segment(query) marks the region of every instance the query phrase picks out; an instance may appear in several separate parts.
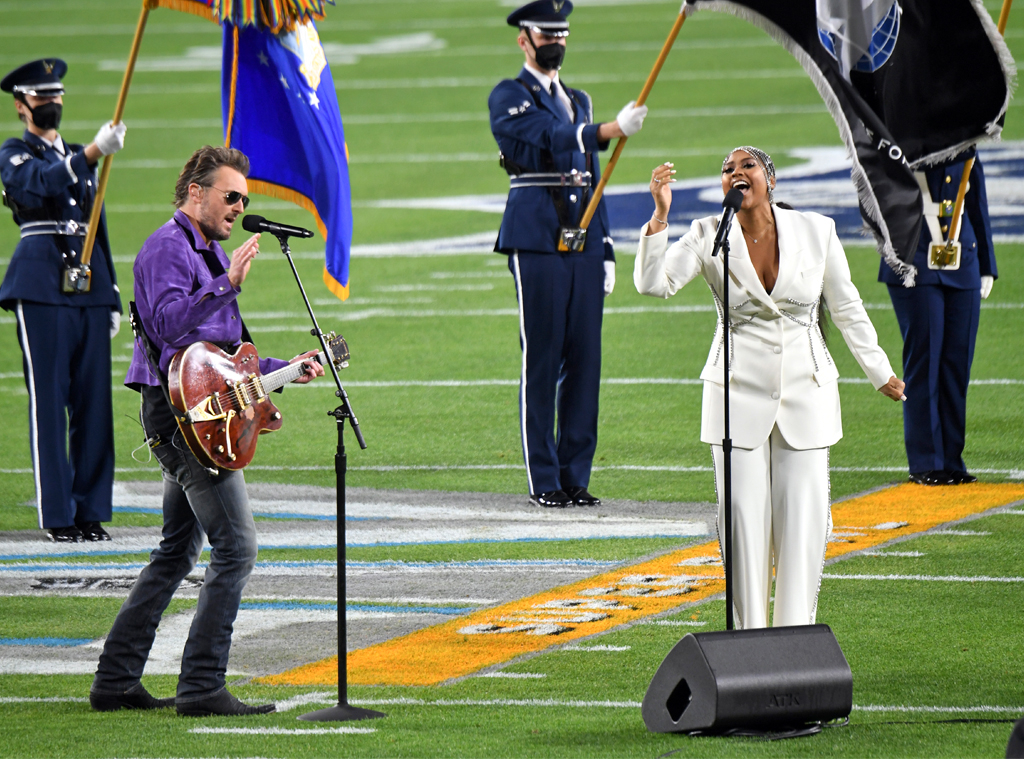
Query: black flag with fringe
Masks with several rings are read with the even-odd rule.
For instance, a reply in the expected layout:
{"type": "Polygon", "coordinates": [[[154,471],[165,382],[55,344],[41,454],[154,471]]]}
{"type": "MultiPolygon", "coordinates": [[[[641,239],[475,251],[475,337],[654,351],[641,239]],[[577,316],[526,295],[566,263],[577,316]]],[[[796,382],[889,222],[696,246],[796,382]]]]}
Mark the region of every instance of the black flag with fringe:
{"type": "Polygon", "coordinates": [[[1016,74],[1013,58],[981,0],[687,0],[686,13],[702,10],[722,11],[746,19],[764,30],[792,54],[810,76],[833,117],[853,162],[852,177],[857,189],[862,217],[874,233],[880,254],[909,287],[913,285],[917,270],[911,264],[920,238],[924,200],[913,170],[945,162],[980,140],[998,138],[1016,74]]]}

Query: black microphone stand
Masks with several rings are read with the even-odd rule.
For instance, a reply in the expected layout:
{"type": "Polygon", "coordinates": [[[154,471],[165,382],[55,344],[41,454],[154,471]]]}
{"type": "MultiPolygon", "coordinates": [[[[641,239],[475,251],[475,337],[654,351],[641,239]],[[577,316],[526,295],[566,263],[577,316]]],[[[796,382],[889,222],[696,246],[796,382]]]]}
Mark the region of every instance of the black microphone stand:
{"type": "Polygon", "coordinates": [[[326,340],[314,313],[293,260],[286,234],[275,235],[288,261],[313,324],[310,333],[318,338],[336,386],[335,394],[341,404],[327,414],[336,420],[338,440],[335,458],[336,490],[338,648],[338,702],[336,706],[303,714],[297,719],[307,721],[348,721],[386,717],[382,712],[350,706],[347,697],[347,672],[346,573],[345,498],[347,461],[344,443],[344,431],[345,419],[349,421],[361,449],[367,448],[356,417],[353,412],[346,392],[343,387],[326,340]]]}
{"type": "MultiPolygon", "coordinates": [[[[726,630],[734,630],[732,566],[733,553],[732,548],[732,481],[731,462],[732,442],[730,432],[730,421],[729,372],[730,364],[729,331],[729,258],[728,226],[722,236],[720,247],[716,244],[712,254],[713,258],[722,250],[723,274],[723,312],[724,396],[723,463],[723,500],[725,523],[724,555],[723,559],[726,590],[726,630]]],[[[728,225],[732,225],[732,215],[725,211],[721,224],[727,223],[725,217],[729,216],[728,225]]]]}

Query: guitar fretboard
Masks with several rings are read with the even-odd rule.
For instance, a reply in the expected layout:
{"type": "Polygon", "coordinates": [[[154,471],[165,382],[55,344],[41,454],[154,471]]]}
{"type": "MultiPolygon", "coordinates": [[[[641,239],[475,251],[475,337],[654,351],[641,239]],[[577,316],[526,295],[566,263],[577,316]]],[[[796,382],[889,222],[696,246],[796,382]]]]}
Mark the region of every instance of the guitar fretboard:
{"type": "Polygon", "coordinates": [[[325,366],[327,360],[323,352],[319,352],[316,357],[291,364],[261,377],[262,386],[268,394],[302,376],[305,372],[304,364],[309,361],[315,360],[325,366]]]}

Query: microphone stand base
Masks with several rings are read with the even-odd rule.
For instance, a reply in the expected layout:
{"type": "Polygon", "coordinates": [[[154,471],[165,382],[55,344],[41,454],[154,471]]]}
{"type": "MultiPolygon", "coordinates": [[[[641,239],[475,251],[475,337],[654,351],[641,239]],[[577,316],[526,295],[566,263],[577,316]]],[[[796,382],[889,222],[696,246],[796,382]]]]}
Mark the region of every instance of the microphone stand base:
{"type": "Polygon", "coordinates": [[[345,703],[339,703],[338,705],[301,715],[296,719],[304,721],[323,722],[352,721],[382,718],[388,716],[384,713],[368,709],[351,706],[345,703]]]}

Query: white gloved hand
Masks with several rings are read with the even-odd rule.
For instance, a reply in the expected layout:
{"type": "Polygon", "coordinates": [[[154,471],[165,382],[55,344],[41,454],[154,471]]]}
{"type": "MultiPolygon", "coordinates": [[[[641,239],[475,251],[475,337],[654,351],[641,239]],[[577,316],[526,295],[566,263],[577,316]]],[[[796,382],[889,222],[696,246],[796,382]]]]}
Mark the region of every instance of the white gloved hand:
{"type": "Polygon", "coordinates": [[[991,293],[994,283],[994,277],[990,275],[981,275],[980,291],[981,299],[987,299],[991,293]]]}
{"type": "Polygon", "coordinates": [[[115,126],[112,122],[108,122],[99,129],[94,139],[94,143],[103,155],[110,155],[115,153],[122,149],[124,145],[124,139],[126,131],[126,126],[122,121],[115,126]]]}
{"type": "Polygon", "coordinates": [[[635,101],[631,101],[622,108],[617,116],[616,120],[623,133],[628,137],[632,136],[640,131],[644,120],[648,112],[648,107],[645,105],[639,107],[635,107],[635,101]]]}
{"type": "Polygon", "coordinates": [[[115,310],[110,310],[110,338],[113,339],[118,334],[121,323],[121,314],[115,310]]]}
{"type": "Polygon", "coordinates": [[[610,295],[614,289],[616,278],[616,274],[615,261],[606,260],[604,263],[605,276],[604,283],[604,291],[605,295],[610,295]]]}

